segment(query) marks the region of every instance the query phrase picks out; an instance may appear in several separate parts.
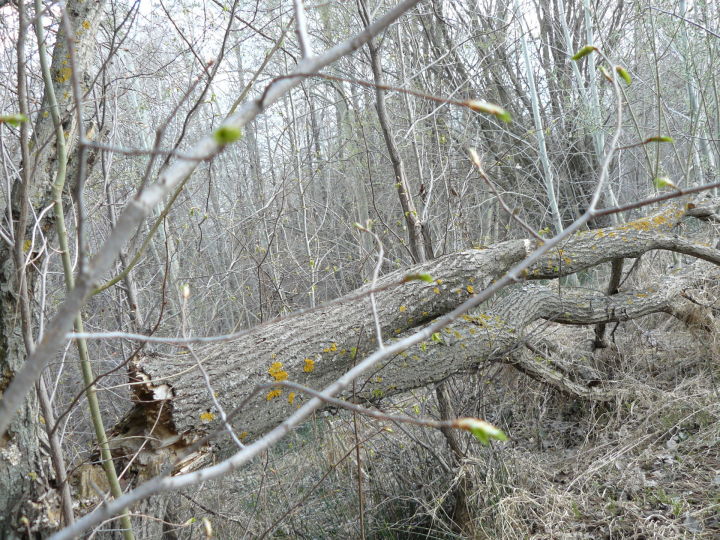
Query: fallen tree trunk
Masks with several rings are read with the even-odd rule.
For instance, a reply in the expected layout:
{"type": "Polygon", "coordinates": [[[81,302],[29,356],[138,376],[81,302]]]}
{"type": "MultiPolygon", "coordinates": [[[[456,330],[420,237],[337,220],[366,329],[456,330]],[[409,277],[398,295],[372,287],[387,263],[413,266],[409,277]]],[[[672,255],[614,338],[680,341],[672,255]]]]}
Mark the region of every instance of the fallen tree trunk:
{"type": "MultiPolygon", "coordinates": [[[[352,367],[358,357],[376,348],[374,320],[365,288],[326,308],[261,326],[240,338],[173,354],[152,354],[132,360],[131,374],[137,404],[112,433],[117,454],[136,453],[141,464],[175,455],[216,427],[220,415],[210,395],[211,390],[226,412],[237,407],[260,385],[268,385],[263,392],[250,400],[231,422],[240,437],[260,435],[281,421],[307,397],[272,384],[287,380],[320,389],[352,367]],[[210,379],[209,389],[198,367],[198,360],[210,379]]],[[[537,362],[517,348],[527,342],[522,331],[537,319],[577,325],[624,321],[659,312],[678,314],[688,312],[683,291],[717,275],[711,265],[697,263],[693,271],[670,276],[641,290],[621,292],[613,296],[565,288],[559,293],[541,285],[525,283],[497,302],[492,310],[465,315],[428,341],[380,366],[356,391],[356,399],[371,401],[435,382],[491,359],[501,359],[557,388],[583,398],[609,400],[615,394],[595,380],[593,388],[546,362],[537,362]]],[[[509,241],[484,250],[472,250],[443,257],[384,277],[378,282],[377,313],[384,338],[389,339],[411,332],[461,303],[526,256],[533,246],[530,241],[509,241]],[[432,276],[432,283],[407,278],[420,272],[432,276]]],[[[684,253],[720,265],[720,250],[671,233],[690,208],[697,218],[713,213],[673,204],[655,215],[619,226],[578,233],[528,271],[527,279],[550,279],[587,269],[614,259],[638,257],[647,251],[661,249],[684,253]]],[[[194,455],[181,466],[182,471],[196,466],[200,455],[194,455]]],[[[704,315],[704,326],[712,326],[712,317],[704,315]]]]}

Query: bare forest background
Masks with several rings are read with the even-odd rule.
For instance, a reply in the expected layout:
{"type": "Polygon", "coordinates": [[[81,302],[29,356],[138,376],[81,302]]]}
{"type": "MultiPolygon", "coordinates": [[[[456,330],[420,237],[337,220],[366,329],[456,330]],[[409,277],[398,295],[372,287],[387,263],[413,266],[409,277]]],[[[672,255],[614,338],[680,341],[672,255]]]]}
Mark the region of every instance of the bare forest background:
{"type": "Polygon", "coordinates": [[[720,533],[720,423],[717,327],[720,127],[720,5],[712,1],[498,0],[206,1],[0,0],[0,538],[67,538],[92,532],[97,538],[717,538],[720,533]]]}

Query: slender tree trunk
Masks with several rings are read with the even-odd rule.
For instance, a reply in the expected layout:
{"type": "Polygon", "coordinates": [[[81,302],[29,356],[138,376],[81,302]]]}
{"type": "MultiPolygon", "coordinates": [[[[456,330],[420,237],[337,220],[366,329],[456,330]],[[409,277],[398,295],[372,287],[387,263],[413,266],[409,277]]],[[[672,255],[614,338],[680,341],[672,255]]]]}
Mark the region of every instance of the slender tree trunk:
{"type": "MultiPolygon", "coordinates": [[[[36,394],[28,395],[20,413],[14,416],[10,430],[0,443],[0,538],[13,538],[31,531],[46,531],[57,526],[59,518],[59,496],[50,486],[46,457],[41,450],[42,430],[39,421],[39,408],[36,394]]],[[[25,182],[15,182],[8,215],[17,221],[24,201],[38,213],[51,204],[56,162],[55,133],[52,120],[49,115],[38,115],[33,132],[29,159],[23,163],[24,171],[35,173],[31,178],[28,174],[25,182]]],[[[23,342],[17,292],[20,284],[11,249],[3,242],[0,246],[0,343],[0,393],[6,388],[13,376],[25,362],[26,352],[23,342]]],[[[60,25],[50,68],[67,142],[68,154],[72,159],[77,127],[72,111],[71,73],[67,65],[68,51],[64,28],[60,25]]],[[[84,28],[75,37],[76,65],[81,72],[85,72],[104,2],[96,0],[72,0],[65,4],[72,28],[84,28]]],[[[37,274],[31,266],[26,271],[26,280],[30,305],[37,300],[33,296],[37,274]]],[[[52,216],[48,215],[40,225],[52,239],[52,216]]],[[[27,223],[26,239],[32,238],[34,223],[27,223]]],[[[48,96],[43,99],[43,110],[47,110],[48,96]]]]}

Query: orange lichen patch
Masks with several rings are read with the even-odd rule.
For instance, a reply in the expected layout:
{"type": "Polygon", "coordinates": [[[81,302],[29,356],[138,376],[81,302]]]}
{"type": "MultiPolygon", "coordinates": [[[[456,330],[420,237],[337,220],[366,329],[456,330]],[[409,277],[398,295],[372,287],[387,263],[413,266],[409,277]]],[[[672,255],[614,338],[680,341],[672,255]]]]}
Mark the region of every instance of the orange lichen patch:
{"type": "Polygon", "coordinates": [[[672,228],[683,214],[683,210],[678,208],[674,208],[656,216],[642,218],[632,221],[621,227],[618,229],[625,230],[633,230],[645,232],[662,228],[672,228]]]}
{"type": "Polygon", "coordinates": [[[279,381],[288,380],[288,374],[283,368],[283,364],[280,362],[274,362],[267,371],[272,376],[274,380],[279,381]]]}
{"type": "Polygon", "coordinates": [[[323,348],[323,352],[328,353],[336,352],[337,350],[337,344],[333,342],[329,346],[324,349],[323,348]]]}
{"type": "Polygon", "coordinates": [[[244,431],[240,433],[238,437],[242,440],[243,439],[248,437],[249,433],[246,431],[244,431]]]}
{"type": "Polygon", "coordinates": [[[216,417],[216,415],[211,412],[207,411],[206,411],[202,413],[201,412],[200,417],[201,421],[205,422],[209,422],[213,421],[216,417]]]}
{"type": "Polygon", "coordinates": [[[296,396],[295,392],[290,392],[287,399],[289,404],[292,405],[294,402],[296,396]]]}
{"type": "Polygon", "coordinates": [[[274,389],[269,392],[266,396],[266,400],[269,401],[278,397],[282,395],[282,390],[280,389],[274,389]]]}
{"type": "Polygon", "coordinates": [[[313,359],[309,358],[305,358],[304,363],[303,371],[307,373],[308,373],[312,372],[315,368],[315,362],[313,359]]]}
{"type": "Polygon", "coordinates": [[[466,288],[467,292],[471,294],[474,294],[474,287],[472,285],[468,285],[466,288]]]}
{"type": "Polygon", "coordinates": [[[405,312],[407,309],[407,307],[403,305],[399,306],[399,311],[401,312],[405,312]]]}
{"type": "MultiPolygon", "coordinates": [[[[667,215],[661,215],[657,216],[654,216],[651,220],[656,226],[671,225],[670,222],[669,224],[670,220],[667,215]]],[[[678,217],[680,213],[676,214],[675,213],[671,214],[674,217],[678,217]]]]}
{"type": "Polygon", "coordinates": [[[82,23],[82,27],[86,30],[90,29],[91,26],[89,21],[85,20],[82,23]]]}
{"type": "Polygon", "coordinates": [[[433,290],[434,293],[436,294],[440,294],[440,289],[438,287],[434,287],[433,290]]]}
{"type": "Polygon", "coordinates": [[[639,231],[648,231],[653,229],[654,225],[652,221],[648,219],[640,219],[629,223],[628,225],[632,228],[639,231]]]}

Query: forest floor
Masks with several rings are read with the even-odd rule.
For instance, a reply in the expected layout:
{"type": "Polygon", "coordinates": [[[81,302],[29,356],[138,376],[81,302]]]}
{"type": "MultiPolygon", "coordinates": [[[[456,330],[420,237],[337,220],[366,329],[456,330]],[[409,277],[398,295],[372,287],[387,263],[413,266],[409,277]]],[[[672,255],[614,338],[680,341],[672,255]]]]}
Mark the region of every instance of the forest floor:
{"type": "MultiPolygon", "coordinates": [[[[720,450],[719,349],[712,334],[692,329],[661,314],[607,329],[612,338],[612,347],[593,353],[590,349],[592,329],[563,327],[548,323],[535,330],[576,352],[587,349],[588,361],[611,376],[619,397],[608,403],[594,403],[567,396],[502,364],[489,363],[478,371],[448,381],[458,414],[483,417],[505,430],[510,440],[487,448],[461,433],[466,459],[457,467],[442,436],[438,431],[353,417],[349,413],[324,414],[306,425],[248,470],[218,485],[215,524],[221,537],[324,538],[494,538],[521,539],[720,538],[720,450]],[[471,520],[462,532],[452,520],[457,485],[470,485],[469,495],[471,520]]],[[[383,410],[419,416],[436,416],[433,393],[427,389],[379,404],[383,410]]]]}

